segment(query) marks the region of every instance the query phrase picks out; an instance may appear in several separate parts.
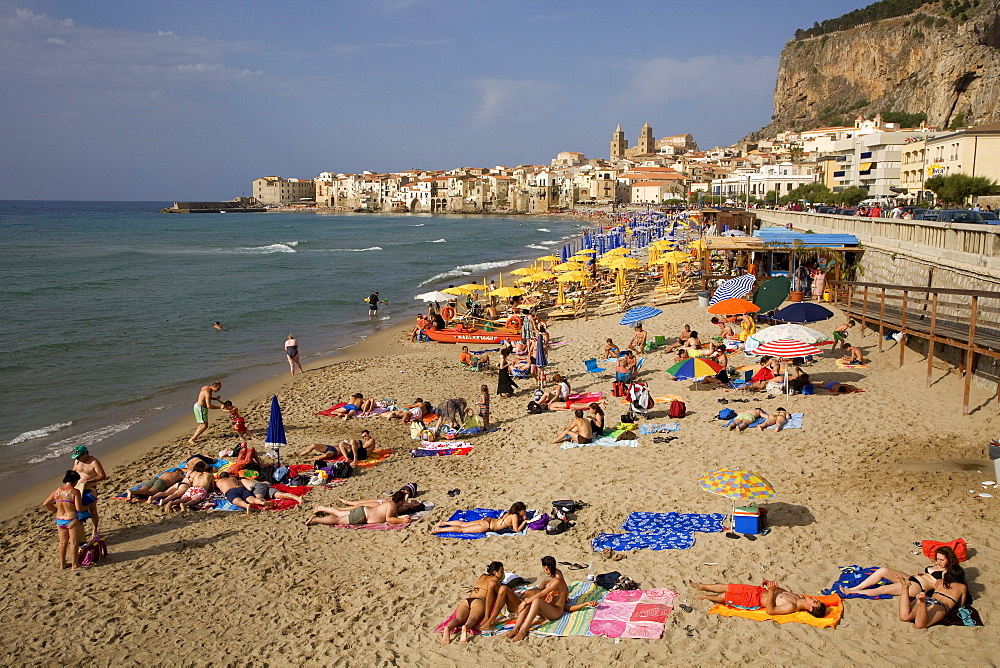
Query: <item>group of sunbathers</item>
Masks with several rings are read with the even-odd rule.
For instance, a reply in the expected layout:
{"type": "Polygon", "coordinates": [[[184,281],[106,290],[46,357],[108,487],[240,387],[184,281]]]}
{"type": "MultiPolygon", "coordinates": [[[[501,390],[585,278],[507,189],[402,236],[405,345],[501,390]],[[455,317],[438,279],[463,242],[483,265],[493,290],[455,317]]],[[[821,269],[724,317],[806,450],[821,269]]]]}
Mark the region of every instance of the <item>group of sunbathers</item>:
{"type": "Polygon", "coordinates": [[[307,525],[320,524],[334,526],[354,526],[384,524],[408,524],[411,520],[411,515],[425,510],[425,504],[416,500],[417,487],[416,483],[408,483],[399,490],[386,499],[377,499],[373,498],[354,501],[340,498],[337,506],[327,506],[317,505],[312,514],[306,521],[307,525]]]}
{"type": "Polygon", "coordinates": [[[216,461],[204,455],[194,455],[181,467],[158,475],[126,493],[126,501],[136,502],[144,498],[147,504],[159,504],[163,512],[184,511],[198,508],[208,500],[213,491],[217,491],[230,503],[249,512],[256,510],[269,509],[274,506],[274,500],[293,500],[301,503],[303,497],[277,489],[270,483],[259,479],[260,473],[257,467],[246,468],[234,474],[225,471],[217,473],[212,465],[216,461]]]}

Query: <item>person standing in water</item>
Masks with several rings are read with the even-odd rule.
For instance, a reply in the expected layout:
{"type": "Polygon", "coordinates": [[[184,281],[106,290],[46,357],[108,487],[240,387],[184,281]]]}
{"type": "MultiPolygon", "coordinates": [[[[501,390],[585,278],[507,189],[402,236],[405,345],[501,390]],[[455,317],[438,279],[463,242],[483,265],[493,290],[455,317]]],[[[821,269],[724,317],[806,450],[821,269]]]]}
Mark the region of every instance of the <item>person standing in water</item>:
{"type": "Polygon", "coordinates": [[[379,293],[380,292],[376,291],[370,295],[366,301],[369,303],[369,316],[373,316],[377,315],[378,306],[379,300],[379,293]]]}
{"type": "Polygon", "coordinates": [[[290,333],[284,344],[287,359],[289,363],[291,375],[294,375],[296,365],[298,368],[300,373],[304,373],[304,371],[299,360],[298,340],[290,333]]]}

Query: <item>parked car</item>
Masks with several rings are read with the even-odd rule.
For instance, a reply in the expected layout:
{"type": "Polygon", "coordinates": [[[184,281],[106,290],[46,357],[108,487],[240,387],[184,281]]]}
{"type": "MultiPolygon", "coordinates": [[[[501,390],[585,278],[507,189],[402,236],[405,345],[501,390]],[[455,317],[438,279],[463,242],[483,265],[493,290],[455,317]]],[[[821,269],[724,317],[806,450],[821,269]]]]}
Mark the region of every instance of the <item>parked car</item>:
{"type": "Polygon", "coordinates": [[[984,221],[984,223],[992,225],[1000,225],[1000,217],[994,212],[979,212],[984,221]]]}
{"type": "Polygon", "coordinates": [[[816,213],[827,214],[833,214],[837,212],[837,207],[822,205],[815,207],[816,213]]]}
{"type": "Polygon", "coordinates": [[[928,210],[924,208],[911,205],[901,207],[904,214],[908,213],[912,214],[913,218],[917,218],[924,212],[928,210]]]}
{"type": "Polygon", "coordinates": [[[914,216],[914,219],[921,220],[936,221],[941,211],[939,210],[928,209],[919,214],[914,216]]]}
{"type": "Polygon", "coordinates": [[[940,210],[936,219],[938,222],[957,223],[988,224],[988,218],[984,217],[984,214],[988,216],[990,212],[982,212],[971,210],[965,210],[958,209],[954,210],[940,210]]]}
{"type": "Polygon", "coordinates": [[[857,214],[858,209],[855,207],[848,208],[838,208],[835,212],[837,215],[854,216],[857,214]]]}

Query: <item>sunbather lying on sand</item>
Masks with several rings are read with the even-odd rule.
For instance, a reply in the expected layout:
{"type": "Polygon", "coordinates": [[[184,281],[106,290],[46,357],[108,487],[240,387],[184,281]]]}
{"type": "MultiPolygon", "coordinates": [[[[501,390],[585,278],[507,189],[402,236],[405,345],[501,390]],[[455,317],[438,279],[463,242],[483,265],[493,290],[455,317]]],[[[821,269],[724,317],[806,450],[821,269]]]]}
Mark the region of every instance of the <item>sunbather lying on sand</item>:
{"type": "Polygon", "coordinates": [[[222,472],[215,482],[217,488],[226,498],[228,502],[246,510],[248,515],[254,510],[273,507],[273,502],[269,500],[263,500],[255,496],[252,491],[243,485],[240,479],[233,476],[227,472],[222,472]]]}
{"type": "Polygon", "coordinates": [[[728,427],[730,431],[738,429],[741,432],[745,431],[749,426],[759,418],[768,415],[760,407],[756,407],[748,411],[740,413],[736,416],[728,427]]]}
{"type": "Polygon", "coordinates": [[[484,518],[476,520],[465,521],[457,520],[441,522],[431,530],[432,534],[451,532],[467,534],[493,532],[511,532],[516,533],[522,531],[527,524],[527,513],[525,504],[521,502],[515,502],[508,511],[504,513],[498,518],[484,518]]]}
{"type": "MultiPolygon", "coordinates": [[[[426,509],[425,504],[408,497],[407,493],[405,489],[399,490],[400,500],[396,502],[396,512],[399,516],[411,514],[422,511],[426,509]]],[[[351,510],[358,507],[372,507],[386,502],[388,499],[364,499],[353,501],[339,498],[337,510],[351,510]]]]}
{"type": "Polygon", "coordinates": [[[314,510],[313,515],[307,520],[306,525],[320,524],[331,525],[358,525],[387,523],[392,524],[407,524],[411,521],[409,516],[397,516],[397,503],[402,503],[404,496],[402,492],[395,492],[389,500],[372,506],[357,506],[349,510],[342,510],[337,508],[317,505],[314,510]]]}
{"type": "Polygon", "coordinates": [[[762,586],[735,584],[703,584],[688,582],[690,586],[703,591],[712,592],[712,595],[699,595],[694,598],[746,609],[757,609],[764,608],[767,614],[772,615],[789,614],[798,611],[806,611],[818,618],[825,617],[826,605],[815,598],[781,589],[774,581],[764,581],[762,586]]]}
{"type": "Polygon", "coordinates": [[[387,419],[400,419],[405,425],[411,422],[415,419],[420,419],[431,412],[432,408],[429,403],[423,401],[423,399],[418,397],[413,403],[399,410],[387,411],[379,415],[387,419]]]}
{"type": "Polygon", "coordinates": [[[788,421],[790,417],[790,415],[786,409],[779,407],[772,412],[765,422],[757,426],[757,429],[761,431],[772,426],[776,425],[776,431],[781,431],[788,421]]]}
{"type": "Polygon", "coordinates": [[[209,466],[202,461],[194,463],[193,471],[186,476],[183,481],[189,486],[180,497],[162,504],[163,512],[171,512],[175,507],[179,510],[188,510],[204,501],[207,497],[214,484],[214,479],[209,466]]]}
{"type": "Polygon", "coordinates": [[[165,472],[144,483],[138,488],[134,490],[129,489],[126,493],[126,500],[130,502],[138,501],[140,497],[146,497],[146,502],[151,504],[153,495],[164,492],[184,478],[185,472],[181,469],[165,472]]]}
{"type": "Polygon", "coordinates": [[[833,394],[839,394],[852,393],[860,391],[860,388],[849,384],[841,383],[834,381],[829,381],[822,386],[833,394]]]}
{"type": "Polygon", "coordinates": [[[353,393],[345,405],[333,410],[332,414],[340,416],[346,421],[348,418],[357,416],[359,414],[369,412],[375,407],[375,401],[371,399],[364,399],[361,393],[353,393]]]}

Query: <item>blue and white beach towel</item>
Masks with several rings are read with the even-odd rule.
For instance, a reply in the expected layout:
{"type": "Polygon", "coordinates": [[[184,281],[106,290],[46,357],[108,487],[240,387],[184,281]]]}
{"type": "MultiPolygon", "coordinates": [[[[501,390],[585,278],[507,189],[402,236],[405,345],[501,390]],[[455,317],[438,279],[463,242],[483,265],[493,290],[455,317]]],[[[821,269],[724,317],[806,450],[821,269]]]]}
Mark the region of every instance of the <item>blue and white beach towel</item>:
{"type": "Polygon", "coordinates": [[[664,513],[642,512],[633,512],[626,519],[620,528],[624,533],[601,533],[593,540],[592,544],[595,551],[601,551],[607,548],[617,551],[629,551],[639,549],[687,549],[693,546],[695,541],[694,532],[722,532],[725,514],[688,514],[673,512],[664,513]]]}

